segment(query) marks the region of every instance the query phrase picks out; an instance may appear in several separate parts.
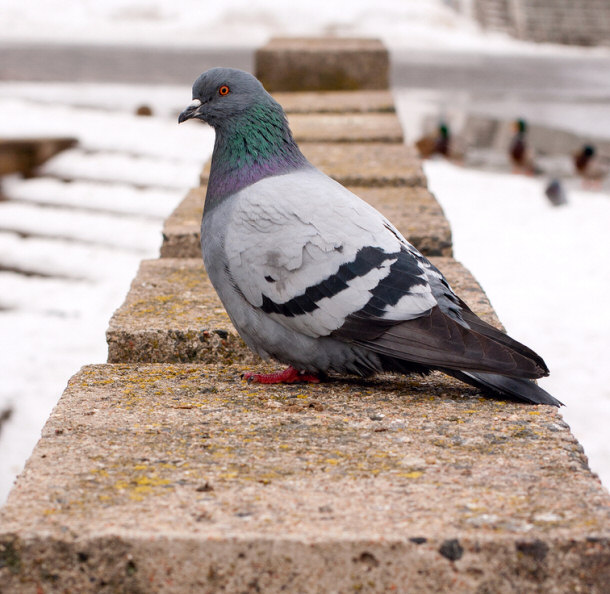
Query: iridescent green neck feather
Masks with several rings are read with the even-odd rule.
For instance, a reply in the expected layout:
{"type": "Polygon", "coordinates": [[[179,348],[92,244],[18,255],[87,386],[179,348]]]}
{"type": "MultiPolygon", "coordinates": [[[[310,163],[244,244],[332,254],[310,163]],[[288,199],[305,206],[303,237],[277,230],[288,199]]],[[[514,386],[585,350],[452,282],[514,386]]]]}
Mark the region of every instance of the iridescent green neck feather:
{"type": "Polygon", "coordinates": [[[235,117],[225,119],[221,124],[216,124],[216,138],[208,184],[205,208],[210,209],[225,198],[266,177],[287,173],[309,165],[294,140],[281,107],[272,100],[254,105],[235,117]]]}

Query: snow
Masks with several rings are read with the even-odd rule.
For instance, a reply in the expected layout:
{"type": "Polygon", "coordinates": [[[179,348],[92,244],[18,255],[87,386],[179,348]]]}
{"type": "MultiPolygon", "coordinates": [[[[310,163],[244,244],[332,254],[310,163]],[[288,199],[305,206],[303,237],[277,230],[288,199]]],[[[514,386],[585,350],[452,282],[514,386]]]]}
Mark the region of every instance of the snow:
{"type": "Polygon", "coordinates": [[[159,239],[148,239],[151,230],[157,231],[159,225],[151,222],[107,214],[91,213],[76,211],[64,211],[59,209],[45,210],[40,217],[41,210],[36,205],[22,204],[11,202],[1,205],[2,219],[0,225],[2,229],[28,236],[33,235],[51,235],[91,244],[108,245],[131,249],[135,252],[148,253],[158,247],[159,239]],[[112,229],[112,235],[108,236],[108,229],[112,229]]]}
{"type": "MultiPolygon", "coordinates": [[[[179,128],[176,124],[179,112],[190,100],[190,89],[181,88],[182,97],[177,96],[173,109],[168,109],[162,96],[160,108],[155,101],[155,96],[143,96],[141,89],[131,86],[131,95],[144,101],[159,117],[133,117],[133,111],[106,110],[107,98],[117,86],[111,84],[108,89],[101,85],[96,85],[99,95],[99,103],[86,106],[73,106],[70,97],[61,99],[61,93],[69,93],[71,85],[14,85],[5,82],[0,87],[3,109],[0,119],[3,137],[77,136],[79,140],[79,146],[75,153],[90,151],[107,151],[109,157],[118,152],[130,156],[161,160],[170,164],[185,162],[193,166],[200,163],[206,146],[213,141],[213,130],[197,121],[189,122],[179,128]],[[34,99],[36,95],[46,94],[48,88],[54,89],[55,104],[40,103],[34,99]],[[10,96],[13,85],[20,91],[21,99],[16,100],[10,96]]],[[[135,163],[131,162],[124,167],[122,173],[126,174],[135,163]]],[[[154,175],[154,167],[148,172],[154,175]]],[[[124,93],[128,87],[123,86],[124,93]]],[[[85,155],[77,158],[85,159],[85,155]]]]}
{"type": "MultiPolygon", "coordinates": [[[[496,33],[483,32],[468,16],[469,0],[461,0],[467,10],[458,14],[443,0],[348,0],[327,1],[315,0],[297,4],[273,0],[228,0],[223,3],[206,0],[118,0],[66,2],[62,0],[35,0],[31,2],[4,0],[0,36],[6,42],[47,42],[131,45],[207,47],[257,47],[273,36],[335,35],[340,36],[378,36],[394,51],[426,48],[432,51],[469,51],[489,53],[524,53],[557,52],[557,46],[536,46],[496,33]]],[[[563,53],[579,53],[580,49],[563,47],[563,53]]]]}
{"type": "Polygon", "coordinates": [[[171,213],[180,190],[152,188],[137,188],[133,186],[114,184],[110,192],[107,184],[83,181],[73,181],[68,185],[57,179],[46,177],[37,177],[30,180],[25,185],[16,175],[2,180],[5,191],[10,194],[12,200],[54,208],[71,208],[93,212],[112,212],[130,216],[163,220],[171,213]]]}

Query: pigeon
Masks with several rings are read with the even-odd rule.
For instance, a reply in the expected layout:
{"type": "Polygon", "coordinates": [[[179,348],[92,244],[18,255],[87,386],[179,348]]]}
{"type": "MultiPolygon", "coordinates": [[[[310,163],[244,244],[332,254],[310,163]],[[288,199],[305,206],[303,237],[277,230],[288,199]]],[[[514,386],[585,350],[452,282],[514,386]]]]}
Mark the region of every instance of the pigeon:
{"type": "Polygon", "coordinates": [[[538,354],[478,318],[451,288],[442,274],[378,211],[312,165],[301,152],[290,131],[284,111],[253,75],[237,69],[211,68],[194,81],[192,101],[177,118],[180,123],[196,117],[215,128],[215,140],[201,226],[202,253],[207,273],[235,328],[249,348],[265,359],[271,358],[289,366],[284,371],[268,374],[247,373],[244,377],[250,381],[264,383],[318,382],[331,374],[367,376],[380,372],[421,373],[438,370],[482,389],[486,395],[560,406],[559,402],[531,380],[548,374],[547,366],[538,354]]]}

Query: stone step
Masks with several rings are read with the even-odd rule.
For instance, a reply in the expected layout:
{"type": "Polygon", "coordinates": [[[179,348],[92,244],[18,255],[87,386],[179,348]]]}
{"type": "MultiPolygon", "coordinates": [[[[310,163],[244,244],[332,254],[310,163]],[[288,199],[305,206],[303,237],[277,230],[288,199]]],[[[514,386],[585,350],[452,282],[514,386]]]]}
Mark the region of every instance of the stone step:
{"type": "Polygon", "coordinates": [[[273,92],[273,96],[282,106],[287,114],[304,113],[338,113],[342,114],[355,113],[367,113],[376,112],[395,113],[393,94],[388,90],[364,90],[362,91],[321,91],[299,92],[273,92]]]}
{"type": "MultiPolygon", "coordinates": [[[[452,256],[452,243],[450,227],[439,204],[431,193],[425,187],[387,187],[381,188],[359,187],[349,187],[350,190],[382,212],[421,252],[428,256],[452,256]]],[[[166,221],[163,230],[163,241],[160,252],[162,257],[179,258],[196,258],[200,256],[200,229],[206,186],[191,189],[166,221]]]]}
{"type": "MultiPolygon", "coordinates": [[[[299,142],[300,148],[310,162],[331,177],[344,185],[377,187],[384,186],[426,186],[426,180],[420,161],[417,157],[413,148],[397,143],[381,143],[299,142]]],[[[202,185],[207,184],[210,162],[204,166],[200,179],[202,185]]]]}
{"type": "Polygon", "coordinates": [[[557,410],[479,398],[478,391],[443,376],[413,379],[385,376],[370,380],[332,381],[321,385],[256,386],[240,380],[244,366],[154,365],[97,365],[84,367],[71,381],[43,430],[42,436],[0,515],[0,591],[24,594],[43,592],[454,592],[606,592],[610,562],[609,498],[557,410]]]}
{"type": "Polygon", "coordinates": [[[289,125],[297,142],[348,142],[403,143],[404,139],[401,125],[397,115],[393,113],[355,113],[349,114],[299,113],[288,115],[289,125]]]}
{"type": "MultiPolygon", "coordinates": [[[[205,272],[201,258],[191,259],[163,259],[143,261],[124,302],[111,318],[107,332],[108,363],[164,362],[171,363],[184,363],[193,362],[230,364],[239,361],[256,365],[259,360],[245,345],[236,333],[205,272]]],[[[463,266],[451,258],[431,258],[432,262],[444,273],[452,286],[477,314],[490,323],[501,326],[486,296],[477,282],[463,266]]]]}
{"type": "Polygon", "coordinates": [[[288,121],[295,140],[299,143],[307,142],[336,143],[356,142],[361,143],[404,143],[404,138],[400,121],[395,113],[294,113],[288,114],[288,121]]]}
{"type": "Polygon", "coordinates": [[[70,137],[43,137],[41,138],[0,138],[0,176],[9,174],[18,173],[28,177],[32,176],[36,168],[61,151],[71,148],[77,144],[77,139],[70,137]]]}
{"type": "Polygon", "coordinates": [[[385,89],[389,88],[389,52],[380,40],[338,37],[324,38],[274,38],[255,52],[255,74],[269,92],[289,91],[348,90],[385,89]]]}

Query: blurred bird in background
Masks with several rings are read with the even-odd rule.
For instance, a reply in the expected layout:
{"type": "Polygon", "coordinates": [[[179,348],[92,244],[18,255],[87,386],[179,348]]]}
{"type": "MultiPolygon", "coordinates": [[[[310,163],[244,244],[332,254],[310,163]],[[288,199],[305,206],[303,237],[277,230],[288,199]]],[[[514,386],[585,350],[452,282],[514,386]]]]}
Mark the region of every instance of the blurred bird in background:
{"type": "Polygon", "coordinates": [[[511,140],[508,151],[509,157],[512,164],[514,173],[523,173],[529,175],[533,175],[538,172],[535,162],[533,151],[529,145],[527,137],[528,126],[526,121],[520,118],[514,122],[514,135],[511,140]]]}
{"type": "Polygon", "coordinates": [[[426,135],[417,140],[415,144],[421,158],[430,158],[436,155],[440,155],[450,160],[461,163],[464,158],[466,148],[464,140],[452,134],[449,124],[442,119],[438,125],[436,132],[431,134],[426,135]]]}
{"type": "Polygon", "coordinates": [[[574,153],[573,158],[574,167],[576,172],[582,179],[583,187],[587,187],[595,189],[600,189],[604,179],[608,173],[608,167],[602,161],[598,155],[595,146],[586,143],[578,152],[574,153]]]}
{"type": "Polygon", "coordinates": [[[564,205],[568,203],[567,196],[563,185],[559,179],[555,178],[550,181],[546,187],[545,194],[548,199],[553,206],[560,206],[564,205]]]}

